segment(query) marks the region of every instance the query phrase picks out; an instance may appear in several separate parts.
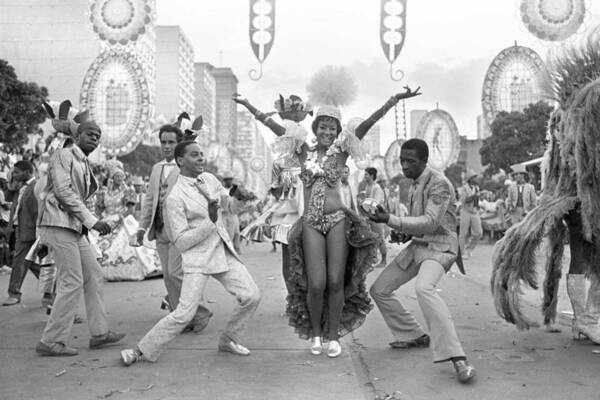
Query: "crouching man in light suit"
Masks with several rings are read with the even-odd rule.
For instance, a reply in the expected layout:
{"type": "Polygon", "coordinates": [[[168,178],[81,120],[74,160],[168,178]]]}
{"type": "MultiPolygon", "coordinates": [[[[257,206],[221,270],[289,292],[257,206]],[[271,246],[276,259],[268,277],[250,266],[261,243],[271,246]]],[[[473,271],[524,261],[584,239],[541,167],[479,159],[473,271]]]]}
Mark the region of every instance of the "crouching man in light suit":
{"type": "Polygon", "coordinates": [[[181,332],[192,319],[201,300],[206,282],[211,276],[219,281],[227,291],[234,295],[238,303],[226,328],[219,340],[218,350],[248,356],[251,352],[241,344],[241,335],[252,317],[260,301],[259,289],[236,253],[219,214],[218,203],[223,192],[222,184],[211,173],[203,173],[204,163],[204,156],[199,145],[192,141],[185,141],[178,144],[175,149],[175,159],[180,169],[180,176],[166,199],[167,229],[171,240],[181,253],[184,276],[179,303],[174,311],[159,321],[140,341],[135,349],[128,349],[121,351],[121,359],[124,365],[128,366],[140,360],[155,361],[165,346],[181,332]]]}
{"type": "Polygon", "coordinates": [[[437,285],[440,280],[457,259],[459,246],[456,231],[456,213],[454,187],[443,174],[428,168],[427,163],[429,152],[426,142],[420,139],[411,139],[402,144],[400,158],[404,175],[414,181],[409,190],[409,215],[404,217],[391,215],[379,205],[376,214],[368,214],[372,220],[379,223],[385,223],[407,239],[412,235],[412,243],[400,253],[381,273],[370,289],[370,293],[396,339],[390,346],[396,348],[424,347],[429,346],[431,340],[434,362],[452,361],[456,370],[458,380],[463,383],[470,381],[475,375],[475,370],[467,361],[447,306],[436,290],[437,285]],[[414,278],[416,278],[415,288],[418,302],[423,313],[429,335],[428,336],[411,313],[405,309],[394,295],[394,291],[414,278]]]}

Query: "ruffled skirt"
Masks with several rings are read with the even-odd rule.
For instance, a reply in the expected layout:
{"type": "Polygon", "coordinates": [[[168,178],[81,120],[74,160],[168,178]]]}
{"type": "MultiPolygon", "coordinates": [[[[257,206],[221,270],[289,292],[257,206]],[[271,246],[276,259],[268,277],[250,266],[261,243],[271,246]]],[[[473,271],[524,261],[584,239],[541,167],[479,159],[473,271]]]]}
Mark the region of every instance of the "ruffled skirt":
{"type": "MultiPolygon", "coordinates": [[[[377,258],[377,245],[379,238],[365,219],[351,212],[346,212],[346,238],[350,246],[344,281],[344,304],[338,331],[339,338],[360,327],[373,307],[366,286],[366,276],[372,270],[377,258]]],[[[284,277],[288,291],[286,313],[289,319],[289,324],[302,339],[308,339],[312,337],[312,331],[307,304],[307,296],[308,288],[302,243],[303,226],[301,218],[293,225],[289,234],[289,259],[284,264],[284,277]]],[[[326,340],[329,336],[329,329],[327,295],[325,293],[322,317],[322,335],[326,340]]]]}
{"type": "Polygon", "coordinates": [[[289,199],[278,202],[264,212],[255,220],[246,226],[240,234],[243,238],[257,242],[272,241],[278,243],[287,244],[289,232],[292,226],[299,218],[298,207],[297,202],[289,199]]]}

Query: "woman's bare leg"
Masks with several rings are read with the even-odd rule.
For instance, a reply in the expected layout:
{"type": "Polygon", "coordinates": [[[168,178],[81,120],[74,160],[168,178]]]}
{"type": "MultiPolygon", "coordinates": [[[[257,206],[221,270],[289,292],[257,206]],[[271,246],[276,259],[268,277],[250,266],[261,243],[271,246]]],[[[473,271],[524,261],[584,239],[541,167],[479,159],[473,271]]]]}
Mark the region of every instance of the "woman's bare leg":
{"type": "Polygon", "coordinates": [[[306,224],[303,224],[303,242],[304,258],[308,282],[307,305],[310,316],[313,337],[321,336],[322,327],[321,324],[323,309],[323,301],[326,282],[326,252],[327,248],[326,238],[318,231],[306,224]]]}
{"type": "Polygon", "coordinates": [[[345,220],[342,220],[331,229],[327,235],[327,280],[329,323],[329,340],[338,340],[338,329],[342,311],[344,304],[344,281],[346,265],[349,251],[349,246],[346,240],[345,231],[345,220]]]}

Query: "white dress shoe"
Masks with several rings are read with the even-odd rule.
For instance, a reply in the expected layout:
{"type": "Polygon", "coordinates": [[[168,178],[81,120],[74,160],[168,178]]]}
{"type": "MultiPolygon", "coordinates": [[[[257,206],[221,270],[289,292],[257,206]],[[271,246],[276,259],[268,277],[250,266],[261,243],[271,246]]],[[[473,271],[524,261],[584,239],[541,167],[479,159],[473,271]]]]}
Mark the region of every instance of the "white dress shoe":
{"type": "Polygon", "coordinates": [[[311,341],[311,346],[310,350],[311,354],[315,355],[319,355],[321,354],[323,349],[321,339],[320,337],[313,337],[311,341]]]}
{"type": "Polygon", "coordinates": [[[331,340],[329,343],[327,352],[327,356],[333,358],[337,357],[342,353],[342,349],[340,344],[338,340],[331,340]]]}
{"type": "Polygon", "coordinates": [[[245,356],[249,356],[250,352],[247,348],[242,345],[230,340],[229,342],[225,343],[220,343],[217,350],[225,352],[229,352],[236,355],[245,356]]]}
{"type": "Polygon", "coordinates": [[[136,362],[141,360],[142,357],[140,353],[134,349],[125,349],[120,352],[121,362],[124,366],[129,366],[136,362]]]}

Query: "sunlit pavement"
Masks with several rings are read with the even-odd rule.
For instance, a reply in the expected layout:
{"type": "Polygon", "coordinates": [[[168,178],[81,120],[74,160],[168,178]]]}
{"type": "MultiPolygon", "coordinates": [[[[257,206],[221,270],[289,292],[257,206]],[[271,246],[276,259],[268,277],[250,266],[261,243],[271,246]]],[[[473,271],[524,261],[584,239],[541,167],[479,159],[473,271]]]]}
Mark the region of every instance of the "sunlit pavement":
{"type": "MultiPolygon", "coordinates": [[[[454,267],[442,281],[439,288],[450,309],[465,350],[479,373],[475,383],[464,386],[456,381],[451,364],[432,364],[429,349],[393,350],[386,344],[393,339],[376,308],[363,326],[343,340],[344,354],[338,359],[310,355],[307,349],[308,343],[297,338],[283,314],[285,291],[280,271],[280,252],[270,253],[270,244],[256,244],[242,248],[242,255],[262,292],[262,301],[255,318],[249,326],[245,344],[253,352],[249,358],[216,352],[219,331],[223,328],[235,301],[215,280],[209,282],[206,298],[214,315],[207,329],[199,335],[184,334],[172,342],[156,364],[142,363],[126,368],[119,365],[118,358],[120,348],[132,346],[165,312],[158,307],[165,290],[161,278],[140,282],[105,283],[105,299],[112,329],[129,334],[122,344],[102,350],[88,350],[89,335],[85,324],[74,326],[72,345],[80,349],[80,355],[68,358],[48,358],[36,356],[34,349],[43,329],[46,318],[41,307],[35,279],[29,274],[25,282],[23,304],[0,308],[0,399],[310,399],[370,399],[392,397],[403,399],[594,399],[599,397],[597,380],[600,356],[591,352],[599,347],[586,342],[571,341],[567,315],[570,309],[563,287],[558,311],[566,311],[558,320],[561,333],[549,333],[542,329],[521,332],[496,316],[489,288],[491,245],[481,244],[466,263],[468,275],[462,276],[454,267]]],[[[527,291],[525,297],[527,313],[541,320],[539,292],[527,291]]],[[[413,284],[398,292],[402,301],[422,320],[415,297],[413,284]]],[[[8,274],[0,277],[0,292],[6,293],[8,274]]],[[[382,270],[376,268],[368,278],[371,283],[382,270]]]]}

